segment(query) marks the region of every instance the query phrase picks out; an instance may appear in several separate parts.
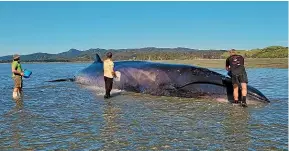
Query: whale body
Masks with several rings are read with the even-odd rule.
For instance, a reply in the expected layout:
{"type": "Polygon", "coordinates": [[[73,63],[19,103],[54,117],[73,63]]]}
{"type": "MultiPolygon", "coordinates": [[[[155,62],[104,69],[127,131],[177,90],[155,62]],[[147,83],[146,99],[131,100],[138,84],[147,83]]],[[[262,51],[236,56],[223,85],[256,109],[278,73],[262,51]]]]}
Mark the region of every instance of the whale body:
{"type": "MultiPolygon", "coordinates": [[[[233,102],[233,88],[231,78],[227,77],[226,76],[208,69],[191,65],[174,64],[150,62],[151,61],[114,61],[114,70],[121,73],[119,78],[113,82],[113,89],[116,89],[159,96],[168,96],[190,98],[198,98],[221,99],[229,102],[233,102]]],[[[96,60],[89,66],[81,71],[76,75],[75,80],[78,84],[89,85],[104,88],[105,84],[103,74],[103,62],[97,54],[96,56],[96,60]]],[[[247,91],[247,103],[254,102],[258,102],[269,103],[270,101],[258,90],[248,84],[247,91]]]]}

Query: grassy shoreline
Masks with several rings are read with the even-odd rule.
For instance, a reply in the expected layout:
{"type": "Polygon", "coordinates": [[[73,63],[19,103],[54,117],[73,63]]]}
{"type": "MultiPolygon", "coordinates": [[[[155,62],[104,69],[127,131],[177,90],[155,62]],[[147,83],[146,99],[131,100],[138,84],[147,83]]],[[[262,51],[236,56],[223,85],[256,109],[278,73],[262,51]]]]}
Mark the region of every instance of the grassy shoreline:
{"type": "MultiPolygon", "coordinates": [[[[245,64],[246,68],[279,68],[288,69],[288,58],[246,58],[245,60],[245,64]]],[[[224,68],[225,64],[225,59],[196,59],[192,60],[152,60],[150,61],[157,62],[166,63],[181,64],[185,64],[198,66],[208,68],[224,68]]],[[[34,64],[53,63],[93,63],[93,61],[74,61],[72,62],[21,62],[24,64],[34,64]]],[[[0,63],[3,64],[11,64],[9,63],[0,63]]],[[[117,60],[116,60],[114,61],[119,61],[117,60]]]]}
{"type": "MultiPolygon", "coordinates": [[[[246,68],[287,68],[288,70],[288,58],[246,58],[245,60],[245,64],[246,68]]],[[[197,66],[209,68],[225,68],[225,59],[197,59],[193,60],[152,60],[155,62],[169,63],[184,64],[194,65],[197,66]]]]}

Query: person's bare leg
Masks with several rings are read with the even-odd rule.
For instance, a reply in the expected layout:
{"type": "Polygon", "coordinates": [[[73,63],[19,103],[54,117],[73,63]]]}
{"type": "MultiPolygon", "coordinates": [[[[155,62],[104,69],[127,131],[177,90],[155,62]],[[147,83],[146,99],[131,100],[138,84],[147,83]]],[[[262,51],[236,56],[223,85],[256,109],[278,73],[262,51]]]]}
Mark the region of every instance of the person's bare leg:
{"type": "Polygon", "coordinates": [[[233,84],[233,90],[234,102],[237,103],[238,103],[238,84],[233,84]]]}
{"type": "Polygon", "coordinates": [[[23,92],[22,94],[23,90],[22,92],[23,84],[22,77],[21,79],[21,85],[19,89],[19,95],[22,99],[23,96],[23,92]]]}
{"type": "Polygon", "coordinates": [[[22,85],[22,81],[21,77],[16,76],[15,78],[14,76],[14,86],[13,95],[13,99],[15,99],[16,100],[21,98],[22,85]]]}
{"type": "Polygon", "coordinates": [[[18,99],[19,95],[19,88],[14,88],[13,93],[13,99],[18,99]]]}
{"type": "Polygon", "coordinates": [[[247,106],[246,100],[247,90],[247,84],[245,83],[241,83],[242,89],[242,104],[243,106],[247,106]]]}
{"type": "Polygon", "coordinates": [[[23,98],[21,97],[23,97],[23,93],[22,88],[19,88],[19,97],[23,98]]]}
{"type": "Polygon", "coordinates": [[[247,84],[245,83],[241,83],[242,89],[242,96],[246,96],[247,94],[247,84]]]}

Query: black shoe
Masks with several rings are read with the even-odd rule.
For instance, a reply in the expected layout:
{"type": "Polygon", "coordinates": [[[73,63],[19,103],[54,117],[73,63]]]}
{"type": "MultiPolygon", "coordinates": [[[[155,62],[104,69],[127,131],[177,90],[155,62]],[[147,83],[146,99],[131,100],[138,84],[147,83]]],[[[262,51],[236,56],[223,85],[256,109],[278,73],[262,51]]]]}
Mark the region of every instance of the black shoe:
{"type": "Polygon", "coordinates": [[[241,106],[246,107],[247,107],[247,103],[242,101],[241,104],[241,106]]]}
{"type": "Polygon", "coordinates": [[[108,99],[110,97],[108,95],[104,95],[104,99],[108,99]]]}
{"type": "Polygon", "coordinates": [[[246,96],[244,96],[243,95],[241,104],[243,107],[247,107],[246,98],[246,96]]]}

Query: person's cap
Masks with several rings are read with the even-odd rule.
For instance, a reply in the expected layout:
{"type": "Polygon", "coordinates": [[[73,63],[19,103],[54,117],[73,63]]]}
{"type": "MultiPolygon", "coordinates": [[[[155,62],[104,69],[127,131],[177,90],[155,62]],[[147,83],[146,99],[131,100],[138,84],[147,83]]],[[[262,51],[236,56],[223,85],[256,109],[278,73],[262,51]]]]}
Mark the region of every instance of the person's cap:
{"type": "Polygon", "coordinates": [[[14,59],[20,58],[20,55],[18,54],[14,54],[13,56],[13,60],[14,59]]]}

